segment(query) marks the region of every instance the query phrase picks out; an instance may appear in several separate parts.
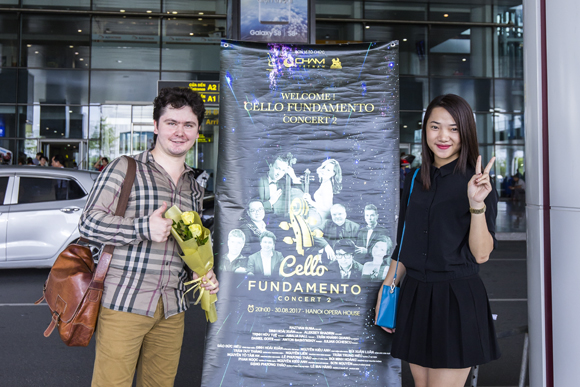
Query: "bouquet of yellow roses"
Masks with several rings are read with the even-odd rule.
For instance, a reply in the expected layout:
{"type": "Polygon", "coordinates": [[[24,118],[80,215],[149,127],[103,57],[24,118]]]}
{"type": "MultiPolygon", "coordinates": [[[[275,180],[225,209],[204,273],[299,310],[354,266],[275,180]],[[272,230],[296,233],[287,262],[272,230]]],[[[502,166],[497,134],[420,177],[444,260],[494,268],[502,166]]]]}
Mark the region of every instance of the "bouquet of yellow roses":
{"type": "Polygon", "coordinates": [[[210,240],[210,231],[203,227],[199,214],[193,211],[183,212],[176,206],[173,206],[165,212],[165,218],[172,219],[173,223],[171,233],[179,245],[184,254],[180,256],[188,266],[188,267],[198,274],[200,278],[185,283],[186,286],[192,285],[184,294],[181,302],[185,302],[185,295],[190,291],[199,291],[199,295],[195,304],[197,305],[201,300],[201,307],[206,311],[206,319],[212,323],[217,320],[217,315],[215,304],[217,300],[217,296],[206,291],[201,285],[204,275],[214,267],[214,260],[212,246],[210,240]]]}

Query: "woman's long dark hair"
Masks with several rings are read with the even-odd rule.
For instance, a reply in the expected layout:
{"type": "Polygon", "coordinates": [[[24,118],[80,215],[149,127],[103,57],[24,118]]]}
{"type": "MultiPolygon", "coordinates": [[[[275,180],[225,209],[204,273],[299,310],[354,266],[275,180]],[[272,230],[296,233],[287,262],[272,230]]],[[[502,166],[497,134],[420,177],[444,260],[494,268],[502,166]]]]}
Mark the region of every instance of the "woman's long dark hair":
{"type": "Polygon", "coordinates": [[[469,104],[462,97],[452,94],[448,94],[439,96],[433,99],[427,108],[422,125],[422,154],[421,177],[424,189],[428,190],[431,185],[431,167],[434,161],[434,155],[428,146],[426,132],[431,114],[434,108],[441,107],[445,109],[452,117],[457,125],[459,131],[461,144],[458,160],[454,172],[460,172],[465,174],[468,166],[475,168],[479,153],[479,149],[476,131],[476,125],[473,112],[469,104]]]}

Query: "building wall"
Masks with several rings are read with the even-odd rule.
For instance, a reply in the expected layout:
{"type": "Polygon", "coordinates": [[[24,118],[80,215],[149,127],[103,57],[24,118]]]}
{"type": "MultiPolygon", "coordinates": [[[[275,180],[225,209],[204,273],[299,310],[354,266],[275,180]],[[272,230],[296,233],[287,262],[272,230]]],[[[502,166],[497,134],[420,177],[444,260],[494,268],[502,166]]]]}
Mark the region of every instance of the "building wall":
{"type": "MultiPolygon", "coordinates": [[[[107,0],[0,0],[0,48],[2,59],[0,73],[0,115],[5,135],[0,138],[0,146],[11,150],[16,158],[23,155],[31,156],[51,145],[55,150],[68,152],[67,144],[78,147],[75,160],[90,168],[99,155],[114,157],[127,153],[134,153],[146,147],[153,124],[143,110],[155,97],[157,80],[176,80],[217,79],[219,68],[219,42],[226,32],[226,0],[210,1],[160,0],[122,0],[114,2],[107,0]]],[[[424,110],[432,98],[442,93],[456,93],[466,98],[476,113],[481,151],[485,160],[496,154],[497,189],[503,194],[505,176],[524,172],[523,31],[521,0],[504,1],[502,6],[416,2],[341,0],[316,0],[316,41],[321,44],[361,41],[400,41],[401,147],[416,156],[420,163],[420,124],[424,110]]],[[[194,164],[198,162],[198,154],[187,159],[194,164]]]]}

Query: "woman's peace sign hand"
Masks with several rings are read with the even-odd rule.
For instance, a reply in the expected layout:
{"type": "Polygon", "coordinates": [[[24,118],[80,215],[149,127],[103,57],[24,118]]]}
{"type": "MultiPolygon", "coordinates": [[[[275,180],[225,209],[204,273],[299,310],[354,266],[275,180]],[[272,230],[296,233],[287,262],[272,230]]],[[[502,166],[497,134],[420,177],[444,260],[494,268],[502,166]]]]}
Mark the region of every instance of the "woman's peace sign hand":
{"type": "Polygon", "coordinates": [[[470,180],[468,184],[468,197],[471,208],[478,209],[483,208],[485,199],[492,190],[489,174],[495,160],[493,156],[482,173],[481,162],[481,155],[477,158],[475,175],[470,180]]]}

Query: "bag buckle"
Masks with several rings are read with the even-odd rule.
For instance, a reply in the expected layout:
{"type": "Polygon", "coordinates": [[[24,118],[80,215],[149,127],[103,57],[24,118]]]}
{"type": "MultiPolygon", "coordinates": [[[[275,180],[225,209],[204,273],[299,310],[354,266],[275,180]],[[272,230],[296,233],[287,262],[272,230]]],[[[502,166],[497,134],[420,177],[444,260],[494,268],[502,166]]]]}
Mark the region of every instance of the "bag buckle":
{"type": "Polygon", "coordinates": [[[394,279],[390,287],[390,293],[393,294],[395,290],[395,282],[394,279]]]}

